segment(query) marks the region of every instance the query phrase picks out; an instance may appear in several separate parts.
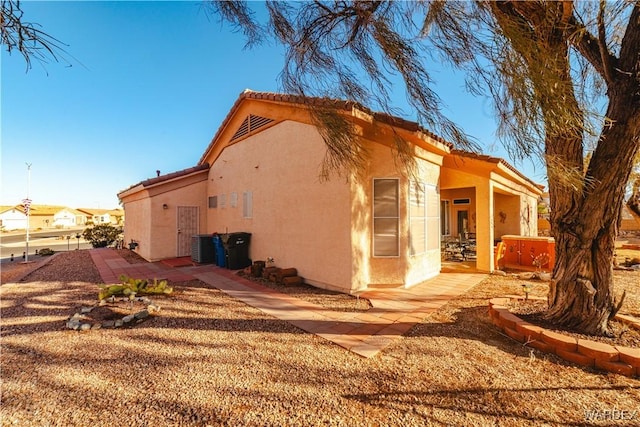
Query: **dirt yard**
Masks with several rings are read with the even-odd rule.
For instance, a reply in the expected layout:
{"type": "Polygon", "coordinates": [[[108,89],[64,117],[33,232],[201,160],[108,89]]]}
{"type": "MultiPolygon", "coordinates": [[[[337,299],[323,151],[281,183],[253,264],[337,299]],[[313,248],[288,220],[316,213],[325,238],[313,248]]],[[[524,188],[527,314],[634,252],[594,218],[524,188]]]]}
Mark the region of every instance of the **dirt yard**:
{"type": "MultiPolygon", "coordinates": [[[[157,300],[162,308],[159,314],[132,328],[78,332],[65,329],[65,321],[81,305],[95,301],[99,277],[86,250],[61,254],[19,283],[5,283],[0,287],[2,354],[2,401],[0,417],[2,425],[114,426],[193,425],[299,426],[303,425],[394,426],[455,425],[461,426],[600,425],[640,425],[640,380],[573,366],[555,357],[527,348],[498,332],[486,316],[488,298],[521,292],[521,281],[510,277],[492,276],[466,294],[454,300],[410,330],[405,337],[372,359],[364,359],[327,341],[267,315],[197,281],[173,283],[174,294],[157,300]]],[[[630,291],[624,311],[640,314],[640,272],[616,271],[616,282],[630,291]]],[[[319,294],[309,297],[344,311],[345,300],[319,294]]],[[[546,285],[534,282],[533,294],[544,294],[546,285]]]]}

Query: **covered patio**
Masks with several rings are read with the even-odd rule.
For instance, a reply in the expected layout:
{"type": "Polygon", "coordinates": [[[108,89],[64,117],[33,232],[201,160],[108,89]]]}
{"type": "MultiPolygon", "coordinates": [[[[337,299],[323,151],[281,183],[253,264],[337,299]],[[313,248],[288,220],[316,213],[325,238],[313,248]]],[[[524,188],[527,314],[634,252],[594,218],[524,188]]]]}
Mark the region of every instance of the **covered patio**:
{"type": "Polygon", "coordinates": [[[543,187],[531,181],[502,159],[455,150],[449,155],[445,156],[440,178],[441,228],[443,261],[475,262],[475,268],[479,271],[490,272],[495,269],[495,259],[494,248],[503,235],[537,236],[537,201],[542,192],[543,187]]]}

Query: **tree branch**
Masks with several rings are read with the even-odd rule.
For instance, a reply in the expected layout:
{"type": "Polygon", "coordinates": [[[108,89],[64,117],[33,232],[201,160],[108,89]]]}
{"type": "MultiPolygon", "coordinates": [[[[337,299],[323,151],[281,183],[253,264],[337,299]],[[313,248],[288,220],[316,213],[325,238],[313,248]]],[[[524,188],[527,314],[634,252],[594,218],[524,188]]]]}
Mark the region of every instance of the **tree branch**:
{"type": "Polygon", "coordinates": [[[620,54],[619,67],[623,72],[632,73],[635,71],[636,75],[635,77],[640,85],[640,2],[636,2],[630,16],[621,45],[620,54]]]}
{"type": "Polygon", "coordinates": [[[602,75],[605,81],[609,84],[613,83],[613,77],[611,59],[612,56],[609,51],[607,45],[605,26],[604,18],[605,14],[605,8],[606,4],[605,0],[600,0],[599,6],[599,10],[597,18],[598,34],[598,44],[602,66],[602,75]]]}

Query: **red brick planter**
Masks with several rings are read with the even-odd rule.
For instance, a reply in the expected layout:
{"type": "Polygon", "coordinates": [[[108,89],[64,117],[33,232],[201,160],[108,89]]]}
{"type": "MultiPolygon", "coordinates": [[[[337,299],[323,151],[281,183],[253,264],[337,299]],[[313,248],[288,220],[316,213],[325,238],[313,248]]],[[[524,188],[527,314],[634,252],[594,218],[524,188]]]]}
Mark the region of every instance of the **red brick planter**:
{"type": "MultiPolygon", "coordinates": [[[[613,346],[603,343],[575,338],[558,333],[527,322],[510,312],[508,308],[509,302],[514,298],[507,297],[503,298],[494,298],[489,301],[489,314],[493,324],[500,328],[504,333],[513,339],[526,345],[547,353],[555,354],[565,360],[583,366],[595,367],[599,369],[632,377],[640,375],[640,349],[618,346],[613,346]]],[[[640,329],[640,325],[632,317],[619,315],[617,319],[640,329]]]]}

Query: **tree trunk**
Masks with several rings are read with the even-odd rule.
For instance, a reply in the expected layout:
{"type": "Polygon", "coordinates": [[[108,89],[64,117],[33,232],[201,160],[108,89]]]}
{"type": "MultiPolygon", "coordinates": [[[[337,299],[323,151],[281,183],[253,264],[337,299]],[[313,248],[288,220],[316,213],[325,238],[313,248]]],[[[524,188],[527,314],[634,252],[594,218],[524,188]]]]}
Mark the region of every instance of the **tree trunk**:
{"type": "Polygon", "coordinates": [[[572,2],[496,2],[489,3],[500,27],[527,65],[530,80],[544,120],[546,157],[549,181],[551,232],[556,241],[556,262],[549,294],[547,318],[553,322],[584,333],[601,335],[608,333],[608,321],[617,311],[613,290],[613,256],[626,184],[629,178],[640,142],[640,5],[634,5],[621,46],[619,58],[615,58],[600,45],[595,55],[593,48],[598,42],[575,36],[578,32],[571,22],[572,2]],[[597,147],[585,173],[583,168],[584,113],[576,98],[569,53],[570,43],[592,63],[607,85],[609,104],[597,147]]]}
{"type": "Polygon", "coordinates": [[[555,194],[555,201],[552,205],[552,233],[555,238],[557,258],[549,295],[549,307],[547,318],[554,322],[588,334],[608,335],[608,321],[616,314],[617,308],[613,284],[613,258],[624,199],[624,192],[640,142],[640,114],[639,83],[633,79],[626,79],[609,89],[610,100],[607,116],[612,121],[603,127],[598,146],[592,157],[584,179],[582,191],[578,193],[550,181],[550,195],[555,194]]]}

